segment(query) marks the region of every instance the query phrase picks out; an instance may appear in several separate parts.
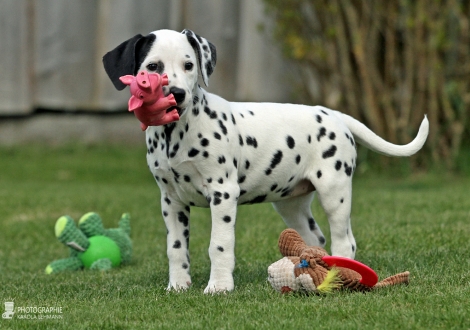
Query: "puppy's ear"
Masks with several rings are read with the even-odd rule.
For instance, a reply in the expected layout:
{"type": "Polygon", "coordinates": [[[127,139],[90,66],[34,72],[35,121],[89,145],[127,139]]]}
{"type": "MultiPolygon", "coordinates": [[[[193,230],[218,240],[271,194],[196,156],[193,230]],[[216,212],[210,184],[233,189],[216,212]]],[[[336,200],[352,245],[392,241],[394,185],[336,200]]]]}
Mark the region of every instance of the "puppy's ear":
{"type": "Polygon", "coordinates": [[[156,38],[156,34],[151,34],[144,36],[139,34],[122,43],[114,49],[107,53],[103,57],[103,64],[106,72],[117,90],[122,90],[127,86],[118,79],[122,76],[127,75],[136,75],[137,71],[147,55],[156,38]]]}
{"type": "Polygon", "coordinates": [[[186,29],[181,32],[186,35],[189,43],[193,48],[197,56],[198,60],[198,65],[205,85],[208,86],[208,81],[210,76],[214,70],[216,63],[216,50],[215,46],[206,39],[199,36],[192,31],[187,29],[186,29]]]}

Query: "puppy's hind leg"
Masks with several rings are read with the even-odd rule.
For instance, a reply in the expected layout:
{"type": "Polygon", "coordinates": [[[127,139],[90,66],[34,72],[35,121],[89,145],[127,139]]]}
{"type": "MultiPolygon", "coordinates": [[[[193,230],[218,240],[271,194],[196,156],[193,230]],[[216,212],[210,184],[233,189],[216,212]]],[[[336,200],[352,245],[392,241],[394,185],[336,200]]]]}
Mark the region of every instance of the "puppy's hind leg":
{"type": "Polygon", "coordinates": [[[287,226],[296,230],[303,238],[307,245],[312,246],[319,246],[324,247],[326,242],[325,238],[320,228],[313,218],[311,211],[311,204],[315,194],[313,191],[312,193],[302,196],[295,197],[279,201],[273,203],[274,208],[282,217],[287,226]]]}
{"type": "Polygon", "coordinates": [[[351,228],[350,219],[352,192],[352,184],[351,177],[345,176],[329,176],[326,174],[319,179],[315,183],[321,204],[328,218],[331,236],[331,254],[354,259],[356,250],[356,243],[351,228]]]}

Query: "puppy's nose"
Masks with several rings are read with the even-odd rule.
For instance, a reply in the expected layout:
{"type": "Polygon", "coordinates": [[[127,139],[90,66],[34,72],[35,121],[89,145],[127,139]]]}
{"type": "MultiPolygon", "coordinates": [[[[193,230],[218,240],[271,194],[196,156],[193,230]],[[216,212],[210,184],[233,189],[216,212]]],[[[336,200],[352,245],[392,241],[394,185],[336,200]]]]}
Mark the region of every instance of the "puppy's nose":
{"type": "Polygon", "coordinates": [[[170,89],[170,93],[172,93],[177,103],[179,104],[183,102],[185,98],[185,94],[186,94],[184,90],[180,88],[176,87],[171,87],[170,89]]]}

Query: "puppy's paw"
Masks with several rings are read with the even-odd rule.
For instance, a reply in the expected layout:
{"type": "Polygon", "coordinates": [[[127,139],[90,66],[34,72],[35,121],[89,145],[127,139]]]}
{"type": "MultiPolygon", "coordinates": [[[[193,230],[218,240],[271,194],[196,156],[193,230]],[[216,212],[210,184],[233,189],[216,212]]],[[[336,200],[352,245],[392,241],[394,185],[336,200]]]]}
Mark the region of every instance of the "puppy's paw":
{"type": "Polygon", "coordinates": [[[230,279],[214,280],[211,279],[208,284],[204,291],[204,294],[215,294],[226,293],[234,290],[234,284],[233,279],[231,276],[230,279]]]}

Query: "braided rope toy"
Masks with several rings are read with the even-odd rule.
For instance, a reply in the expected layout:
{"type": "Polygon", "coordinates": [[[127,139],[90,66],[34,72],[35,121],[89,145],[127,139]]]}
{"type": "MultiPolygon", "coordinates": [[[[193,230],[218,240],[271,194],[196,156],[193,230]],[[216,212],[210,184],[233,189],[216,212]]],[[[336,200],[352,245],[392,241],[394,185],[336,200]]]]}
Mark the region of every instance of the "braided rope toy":
{"type": "Polygon", "coordinates": [[[345,288],[357,291],[366,291],[387,286],[409,282],[409,273],[408,271],[391,276],[379,282],[377,274],[372,269],[365,265],[352,259],[333,256],[329,256],[324,248],[313,246],[307,246],[299,234],[294,229],[286,229],[281,233],[278,244],[280,251],[284,258],[272,264],[268,268],[268,280],[274,289],[282,293],[294,291],[302,291],[320,293],[328,293],[335,289],[345,288]]]}

